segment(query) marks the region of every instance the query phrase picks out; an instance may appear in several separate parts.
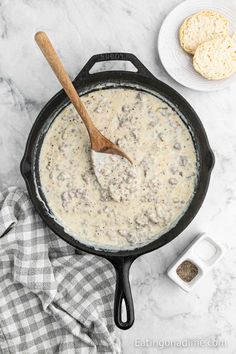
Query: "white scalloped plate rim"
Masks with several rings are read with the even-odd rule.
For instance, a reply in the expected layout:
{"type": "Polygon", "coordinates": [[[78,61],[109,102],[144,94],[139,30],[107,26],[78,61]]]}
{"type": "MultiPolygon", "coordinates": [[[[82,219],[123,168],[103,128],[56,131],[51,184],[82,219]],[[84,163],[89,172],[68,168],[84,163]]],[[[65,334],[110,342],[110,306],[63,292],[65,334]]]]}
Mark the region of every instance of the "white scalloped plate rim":
{"type": "Polygon", "coordinates": [[[167,15],[162,24],[159,32],[157,44],[159,56],[162,64],[165,69],[174,80],[186,87],[200,91],[216,91],[227,87],[236,79],[236,74],[233,74],[230,78],[214,81],[205,79],[194,70],[192,63],[192,56],[186,53],[181,47],[179,43],[178,33],[180,25],[182,24],[185,18],[199,11],[206,10],[215,10],[230,20],[230,29],[231,33],[236,33],[236,10],[231,9],[225,1],[224,2],[215,0],[187,0],[177,6],[167,15]]]}

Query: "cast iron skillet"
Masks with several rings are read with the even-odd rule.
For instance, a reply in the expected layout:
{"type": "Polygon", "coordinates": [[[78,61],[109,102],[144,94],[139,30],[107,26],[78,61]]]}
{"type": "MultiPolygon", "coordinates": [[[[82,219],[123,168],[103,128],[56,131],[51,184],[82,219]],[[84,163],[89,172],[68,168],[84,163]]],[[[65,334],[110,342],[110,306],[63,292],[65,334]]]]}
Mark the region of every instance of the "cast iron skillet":
{"type": "Polygon", "coordinates": [[[48,206],[40,186],[38,164],[40,149],[45,135],[52,121],[65,106],[69,104],[68,98],[63,90],[57,93],[46,105],[39,114],[35,122],[29,135],[24,156],[21,163],[21,173],[26,183],[29,194],[34,205],[41,217],[52,230],[61,238],[78,249],[93,254],[104,257],[112,263],[116,271],[116,287],[114,303],[114,319],[117,326],[122,329],[127,329],[131,327],[134,321],[134,312],[133,303],[129,280],[129,270],[132,263],[139,256],[159,248],[171,241],[183,231],[192,220],[200,208],[206,194],[212,169],[214,164],[214,156],[209,146],[208,140],[204,129],[200,120],[195,112],[185,99],[172,88],[155,78],[149,71],[134,55],[126,53],[110,53],[95,55],[90,59],[75,79],[74,84],[76,88],[81,95],[98,89],[103,89],[115,86],[133,88],[138,85],[139,89],[145,91],[161,96],[164,100],[171,102],[174,108],[181,112],[183,119],[188,126],[192,135],[198,155],[199,163],[199,176],[195,194],[187,210],[175,227],[157,239],[142,247],[130,250],[122,250],[117,252],[98,249],[84,244],[75,239],[64,231],[63,227],[58,224],[50,213],[48,206]],[[95,63],[110,60],[118,60],[131,62],[137,70],[136,72],[128,71],[107,71],[90,74],[89,72],[95,63]],[[127,318],[123,321],[121,315],[121,308],[123,299],[126,306],[127,318]]]}

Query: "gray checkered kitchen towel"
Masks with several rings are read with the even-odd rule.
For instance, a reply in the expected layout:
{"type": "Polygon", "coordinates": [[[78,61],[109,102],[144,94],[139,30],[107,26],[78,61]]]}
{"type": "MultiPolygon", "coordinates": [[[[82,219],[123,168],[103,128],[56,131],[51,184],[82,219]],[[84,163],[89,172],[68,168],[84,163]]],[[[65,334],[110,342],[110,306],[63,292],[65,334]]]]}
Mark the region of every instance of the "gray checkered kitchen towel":
{"type": "Polygon", "coordinates": [[[111,265],[104,259],[77,251],[58,237],[47,227],[36,213],[26,193],[16,188],[9,188],[8,190],[0,194],[0,353],[37,354],[61,353],[66,354],[79,353],[120,353],[119,340],[115,334],[113,320],[114,272],[111,265]]]}

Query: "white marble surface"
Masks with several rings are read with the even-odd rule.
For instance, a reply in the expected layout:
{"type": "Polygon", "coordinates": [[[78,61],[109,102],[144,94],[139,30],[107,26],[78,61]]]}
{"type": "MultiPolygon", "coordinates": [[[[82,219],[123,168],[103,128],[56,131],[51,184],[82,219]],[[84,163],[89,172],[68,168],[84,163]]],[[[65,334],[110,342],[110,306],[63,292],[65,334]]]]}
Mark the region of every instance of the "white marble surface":
{"type": "MultiPolygon", "coordinates": [[[[10,185],[24,186],[19,170],[19,163],[23,153],[27,136],[35,118],[42,107],[59,88],[58,84],[34,42],[33,35],[38,30],[47,30],[62,58],[71,76],[75,76],[92,54],[113,51],[125,51],[134,53],[157,77],[175,88],[190,102],[201,118],[216,156],[216,163],[207,197],[201,210],[189,228],[179,237],[163,248],[140,258],[134,263],[131,269],[133,294],[135,304],[136,320],[131,330],[121,333],[122,345],[124,354],[137,353],[156,353],[162,350],[155,345],[154,341],[176,340],[197,339],[219,339],[227,342],[227,347],[216,350],[210,347],[200,348],[165,348],[165,354],[184,353],[223,353],[232,354],[236,352],[236,186],[236,82],[229,88],[219,92],[203,93],[195,92],[185,88],[174,82],[162,68],[156,52],[156,39],[161,22],[169,11],[181,1],[177,0],[134,0],[83,0],[30,0],[0,0],[0,189],[10,185]],[[225,257],[192,293],[186,294],[165,276],[166,269],[196,234],[203,231],[207,231],[227,247],[225,257]],[[139,340],[146,341],[146,347],[135,346],[139,340]]],[[[236,0],[226,1],[236,11],[236,0]]]]}

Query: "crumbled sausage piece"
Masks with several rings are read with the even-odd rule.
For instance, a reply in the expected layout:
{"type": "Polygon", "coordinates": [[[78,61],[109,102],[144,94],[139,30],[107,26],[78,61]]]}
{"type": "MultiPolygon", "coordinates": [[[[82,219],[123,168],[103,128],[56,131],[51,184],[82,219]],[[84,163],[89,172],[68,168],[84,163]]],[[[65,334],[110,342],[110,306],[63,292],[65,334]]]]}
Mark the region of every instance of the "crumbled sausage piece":
{"type": "Polygon", "coordinates": [[[175,148],[173,149],[180,150],[181,150],[181,144],[177,142],[176,142],[173,147],[175,148]]]}
{"type": "Polygon", "coordinates": [[[69,145],[64,142],[62,142],[62,144],[58,146],[58,150],[61,152],[65,153],[68,146],[69,145]]]}
{"type": "Polygon", "coordinates": [[[169,123],[171,127],[175,128],[179,127],[178,126],[175,120],[170,119],[169,123]]]}
{"type": "Polygon", "coordinates": [[[148,123],[148,127],[152,128],[156,126],[157,125],[157,121],[153,120],[152,120],[148,123]]]}
{"type": "Polygon", "coordinates": [[[156,224],[158,223],[160,219],[157,214],[156,210],[148,210],[147,212],[147,216],[151,222],[154,222],[152,223],[156,224]]]}
{"type": "Polygon", "coordinates": [[[101,188],[99,192],[100,192],[100,201],[105,202],[111,200],[111,198],[107,190],[105,190],[101,188]]]}
{"type": "Polygon", "coordinates": [[[99,113],[101,113],[103,110],[101,106],[97,106],[94,110],[94,112],[99,113]]]}
{"type": "Polygon", "coordinates": [[[121,108],[122,112],[126,112],[124,113],[130,112],[131,108],[129,105],[123,105],[121,108]]]}
{"type": "Polygon", "coordinates": [[[68,202],[70,198],[68,192],[69,191],[66,191],[61,194],[61,198],[63,202],[68,202]]]}
{"type": "Polygon", "coordinates": [[[61,135],[63,140],[68,140],[69,136],[70,136],[70,132],[68,128],[65,128],[61,135]]]}
{"type": "Polygon", "coordinates": [[[169,184],[174,185],[176,185],[178,182],[179,181],[175,178],[171,178],[168,180],[169,184]]]}
{"type": "Polygon", "coordinates": [[[162,115],[161,116],[165,117],[168,116],[169,112],[168,111],[168,107],[163,107],[158,109],[158,113],[162,115]]]}
{"type": "Polygon", "coordinates": [[[58,174],[60,175],[57,176],[57,180],[62,181],[64,181],[70,178],[66,172],[62,172],[58,174]]]}
{"type": "Polygon", "coordinates": [[[138,143],[139,139],[139,135],[140,135],[138,130],[133,128],[130,132],[131,137],[134,138],[134,142],[137,143],[138,143]]]}
{"type": "Polygon", "coordinates": [[[128,113],[122,112],[122,113],[118,115],[119,127],[123,127],[128,126],[130,125],[133,119],[133,115],[132,115],[128,113]]]}
{"type": "Polygon", "coordinates": [[[160,182],[159,177],[156,177],[154,178],[148,182],[148,186],[149,188],[152,192],[153,193],[157,193],[160,187],[160,182]]]}
{"type": "Polygon", "coordinates": [[[180,166],[186,166],[188,162],[187,157],[185,156],[180,156],[179,161],[180,166]]]}
{"type": "Polygon", "coordinates": [[[104,176],[108,176],[110,173],[110,171],[109,170],[105,168],[101,168],[99,171],[100,174],[104,176]]]}
{"type": "Polygon", "coordinates": [[[143,168],[144,174],[146,177],[148,172],[151,168],[151,161],[148,159],[144,159],[140,162],[140,166],[143,168]]]}
{"type": "Polygon", "coordinates": [[[50,159],[48,159],[48,164],[47,162],[46,168],[49,172],[50,171],[52,167],[52,160],[50,159]]]}
{"type": "Polygon", "coordinates": [[[138,92],[136,96],[137,101],[138,100],[142,100],[142,96],[140,92],[138,92]]]}
{"type": "Polygon", "coordinates": [[[178,172],[178,168],[175,166],[171,166],[170,169],[171,173],[174,175],[178,172]]]}
{"type": "Polygon", "coordinates": [[[134,178],[138,177],[137,176],[137,174],[135,170],[133,169],[129,169],[127,173],[128,176],[134,178]]]}
{"type": "Polygon", "coordinates": [[[126,230],[119,229],[118,232],[121,236],[127,237],[128,235],[128,231],[126,230]]]}
{"type": "Polygon", "coordinates": [[[83,198],[83,200],[85,200],[87,196],[86,194],[86,190],[78,188],[76,189],[71,189],[62,193],[61,196],[62,201],[67,202],[68,202],[75,198],[83,198]]]}
{"type": "Polygon", "coordinates": [[[143,215],[138,215],[140,216],[137,216],[135,220],[136,224],[138,224],[140,226],[144,226],[148,225],[148,220],[147,216],[143,215]]]}
{"type": "Polygon", "coordinates": [[[119,139],[121,138],[117,139],[116,144],[120,147],[125,150],[127,145],[127,140],[123,138],[124,139],[119,139]]]}
{"type": "Polygon", "coordinates": [[[63,201],[62,204],[63,209],[67,212],[69,211],[68,206],[68,202],[63,201]]]}
{"type": "Polygon", "coordinates": [[[171,216],[171,215],[170,211],[167,206],[163,204],[163,205],[158,204],[155,209],[156,209],[157,216],[161,219],[164,220],[169,220],[171,216]]]}

